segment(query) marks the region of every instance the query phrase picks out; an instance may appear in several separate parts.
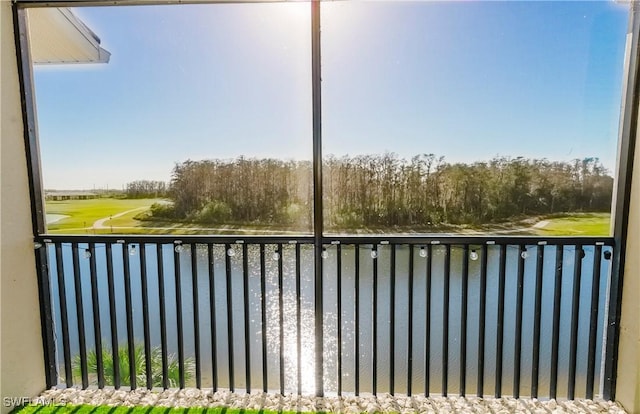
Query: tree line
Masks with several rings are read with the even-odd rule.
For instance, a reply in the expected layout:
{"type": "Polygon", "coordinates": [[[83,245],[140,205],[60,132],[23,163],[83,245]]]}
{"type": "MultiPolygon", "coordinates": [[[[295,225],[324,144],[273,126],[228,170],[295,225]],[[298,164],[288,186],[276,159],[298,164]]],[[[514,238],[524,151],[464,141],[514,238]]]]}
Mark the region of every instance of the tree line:
{"type": "MultiPolygon", "coordinates": [[[[597,158],[567,161],[552,161],[540,159],[497,157],[491,160],[471,163],[450,163],[432,154],[422,154],[406,160],[393,153],[336,157],[325,157],[323,164],[323,196],[325,227],[335,228],[412,226],[426,228],[449,224],[480,224],[504,221],[527,216],[569,212],[604,212],[610,209],[613,186],[613,179],[597,158]]],[[[274,224],[306,229],[311,228],[313,209],[312,163],[308,161],[286,161],[275,159],[249,159],[241,157],[233,160],[189,160],[175,165],[167,194],[173,203],[153,206],[151,217],[183,220],[206,224],[274,224]]]]}
{"type": "Polygon", "coordinates": [[[168,191],[167,183],[163,181],[143,180],[137,180],[126,184],[126,188],[124,191],[124,197],[133,199],[167,197],[168,191]]]}

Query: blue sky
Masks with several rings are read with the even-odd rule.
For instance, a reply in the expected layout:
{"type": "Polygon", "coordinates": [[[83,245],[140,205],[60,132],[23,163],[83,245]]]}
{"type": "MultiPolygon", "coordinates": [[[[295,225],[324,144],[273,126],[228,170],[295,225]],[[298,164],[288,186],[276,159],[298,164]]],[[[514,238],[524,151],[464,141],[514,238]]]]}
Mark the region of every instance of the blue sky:
{"type": "MultiPolygon", "coordinates": [[[[329,2],[322,5],[323,141],[325,154],[350,155],[393,151],[406,158],[423,152],[441,155],[451,162],[487,160],[497,155],[567,160],[595,155],[612,171],[615,162],[628,5],[607,1],[581,2],[477,2],[329,2]]],[[[118,187],[137,179],[169,179],[173,163],[191,159],[250,157],[311,158],[311,84],[309,3],[115,7],[73,9],[101,37],[103,46],[112,53],[110,64],[35,67],[36,93],[45,187],[63,189],[118,187]]]]}

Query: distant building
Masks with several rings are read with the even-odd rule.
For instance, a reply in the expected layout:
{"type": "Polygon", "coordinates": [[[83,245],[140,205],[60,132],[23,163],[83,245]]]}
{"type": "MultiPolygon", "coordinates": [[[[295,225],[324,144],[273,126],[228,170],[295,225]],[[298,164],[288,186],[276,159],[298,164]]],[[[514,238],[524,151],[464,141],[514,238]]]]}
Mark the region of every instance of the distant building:
{"type": "Polygon", "coordinates": [[[45,191],[45,199],[49,201],[54,201],[77,200],[84,200],[97,198],[98,196],[96,193],[83,191],[45,191]]]}

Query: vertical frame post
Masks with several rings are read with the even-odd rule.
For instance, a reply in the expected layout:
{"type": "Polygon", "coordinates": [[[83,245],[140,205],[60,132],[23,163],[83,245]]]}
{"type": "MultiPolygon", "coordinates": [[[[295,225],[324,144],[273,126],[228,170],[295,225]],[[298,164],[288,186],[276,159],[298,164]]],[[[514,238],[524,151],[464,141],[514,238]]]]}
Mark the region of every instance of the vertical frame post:
{"type": "Polygon", "coordinates": [[[323,381],[323,284],[322,278],[323,270],[322,262],[323,234],[323,204],[322,173],[321,110],[321,55],[320,32],[320,0],[311,0],[311,12],[312,70],[312,100],[313,122],[313,162],[314,208],[314,238],[315,308],[315,374],[316,396],[323,396],[324,392],[323,381]]]}
{"type": "Polygon", "coordinates": [[[630,200],[636,137],[638,125],[638,113],[640,101],[639,79],[640,73],[638,62],[640,27],[639,4],[631,1],[627,41],[627,48],[625,60],[625,77],[622,87],[624,92],[620,122],[620,133],[618,153],[618,168],[616,176],[616,189],[612,212],[614,217],[613,234],[615,245],[612,267],[608,301],[604,370],[603,396],[604,400],[614,400],[615,396],[617,369],[620,319],[626,244],[628,229],[628,215],[630,200]]]}
{"type": "MultiPolygon", "coordinates": [[[[44,203],[42,190],[41,169],[33,81],[33,74],[29,49],[28,24],[25,9],[13,3],[14,38],[15,42],[22,110],[24,138],[29,186],[30,202],[33,235],[37,236],[46,232],[44,203]]],[[[57,371],[55,359],[55,347],[53,325],[53,319],[49,278],[49,266],[46,246],[36,250],[35,257],[40,307],[40,315],[45,371],[45,380],[47,389],[57,384],[57,371]]]]}
{"type": "Polygon", "coordinates": [[[46,234],[46,225],[40,156],[33,76],[28,30],[27,10],[14,4],[13,8],[14,16],[14,28],[18,67],[18,71],[22,101],[21,100],[23,114],[24,136],[29,183],[30,200],[32,216],[32,226],[34,235],[46,234]]]}

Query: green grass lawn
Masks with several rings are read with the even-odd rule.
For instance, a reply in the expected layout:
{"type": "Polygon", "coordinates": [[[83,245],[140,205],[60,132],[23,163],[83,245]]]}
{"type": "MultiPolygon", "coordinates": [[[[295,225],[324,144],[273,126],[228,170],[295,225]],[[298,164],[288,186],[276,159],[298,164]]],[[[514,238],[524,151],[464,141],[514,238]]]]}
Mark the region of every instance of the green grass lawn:
{"type": "MultiPolygon", "coordinates": [[[[266,230],[267,234],[277,232],[277,228],[269,226],[241,225],[219,225],[209,229],[204,229],[196,224],[180,222],[160,221],[147,221],[135,220],[136,216],[143,212],[160,199],[130,199],[99,198],[89,200],[47,201],[45,210],[50,214],[61,214],[70,216],[47,226],[49,233],[56,234],[190,234],[261,234],[266,230]],[[103,229],[93,229],[92,225],[98,220],[120,215],[105,221],[103,229]]],[[[572,213],[544,219],[534,217],[518,222],[471,227],[472,234],[512,234],[546,236],[609,236],[610,213],[572,213]],[[539,220],[544,221],[543,226],[533,226],[539,220]]],[[[467,228],[441,230],[444,232],[466,234],[467,228]]],[[[371,233],[371,229],[352,229],[353,233],[371,233]]],[[[378,233],[394,233],[389,229],[376,229],[378,233]]],[[[293,233],[295,229],[282,228],[282,233],[293,233]]],[[[407,228],[407,232],[416,231],[407,228]]]]}
{"type": "Polygon", "coordinates": [[[198,407],[186,408],[159,407],[153,406],[138,406],[134,407],[118,406],[63,405],[27,405],[16,409],[11,414],[116,414],[292,414],[296,412],[288,411],[254,410],[242,409],[234,409],[225,407],[207,408],[198,407]]]}
{"type": "MultiPolygon", "coordinates": [[[[88,200],[50,201],[46,201],[46,212],[49,214],[60,214],[70,216],[47,226],[49,233],[63,233],[67,234],[80,233],[92,233],[94,232],[86,229],[93,225],[95,221],[121,213],[130,210],[141,208],[141,210],[135,211],[117,219],[119,224],[123,226],[138,226],[138,221],[132,218],[144,210],[142,208],[149,208],[153,203],[160,201],[157,199],[126,199],[104,198],[97,198],[88,200]]],[[[105,225],[112,225],[108,220],[105,225]]]]}
{"type": "Polygon", "coordinates": [[[549,236],[610,236],[610,213],[583,213],[581,214],[575,214],[562,217],[552,218],[546,220],[548,223],[543,227],[533,229],[538,235],[549,236]]]}

